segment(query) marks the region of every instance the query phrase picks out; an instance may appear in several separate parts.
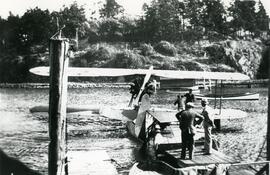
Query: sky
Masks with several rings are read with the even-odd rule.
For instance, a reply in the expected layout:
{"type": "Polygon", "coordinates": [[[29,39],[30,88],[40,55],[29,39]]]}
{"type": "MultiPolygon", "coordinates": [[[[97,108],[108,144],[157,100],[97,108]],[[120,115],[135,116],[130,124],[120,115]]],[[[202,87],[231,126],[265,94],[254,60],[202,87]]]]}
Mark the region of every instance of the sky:
{"type": "MultiPolygon", "coordinates": [[[[58,11],[65,6],[63,5],[68,6],[74,2],[74,0],[0,0],[2,1],[0,11],[0,16],[6,19],[9,15],[10,10],[12,14],[21,16],[29,9],[33,8],[38,7],[43,10],[47,9],[51,12],[54,11],[58,11]]],[[[117,2],[125,8],[125,13],[131,16],[141,15],[142,11],[142,6],[144,2],[148,3],[152,0],[116,0],[117,2]]],[[[86,10],[86,16],[88,17],[91,12],[96,9],[97,9],[102,6],[102,3],[98,3],[99,1],[103,2],[106,0],[76,0],[77,3],[84,6],[86,10]]],[[[270,0],[261,0],[269,16],[270,16],[270,0]]],[[[223,0],[227,5],[229,0],[223,0]]]]}

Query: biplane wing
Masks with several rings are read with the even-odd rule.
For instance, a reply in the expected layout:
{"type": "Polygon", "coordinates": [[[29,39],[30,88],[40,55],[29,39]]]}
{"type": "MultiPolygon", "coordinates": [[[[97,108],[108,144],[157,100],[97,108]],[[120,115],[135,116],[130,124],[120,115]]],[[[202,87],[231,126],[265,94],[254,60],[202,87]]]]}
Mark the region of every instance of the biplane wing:
{"type": "MultiPolygon", "coordinates": [[[[105,76],[112,77],[132,75],[146,75],[145,80],[150,78],[151,75],[169,78],[182,79],[202,79],[223,80],[248,80],[249,78],[248,76],[240,73],[224,72],[216,72],[194,71],[167,70],[163,70],[141,69],[133,69],[111,68],[96,68],[74,67],[68,67],[68,76],[87,77],[100,77],[105,76]]],[[[135,119],[137,116],[138,111],[131,108],[109,108],[101,108],[98,112],[104,116],[112,116],[108,118],[113,118],[122,120],[126,118],[131,121],[135,119]]],[[[224,119],[241,118],[247,115],[245,112],[239,110],[235,111],[232,109],[224,110],[223,108],[222,112],[218,111],[214,112],[215,116],[213,117],[216,119],[224,119]],[[234,115],[237,114],[237,116],[234,115]]],[[[38,67],[30,69],[30,72],[37,75],[45,76],[49,76],[49,67],[38,67]]],[[[174,116],[170,118],[175,121],[174,117],[177,111],[172,110],[170,111],[166,111],[167,115],[174,116]]],[[[159,111],[158,109],[153,113],[158,116],[160,114],[165,112],[163,111],[159,111]]],[[[82,110],[87,111],[85,108],[82,110]]],[[[81,110],[78,107],[77,110],[81,110]]],[[[71,110],[74,111],[74,109],[71,110]]]]}
{"type": "MultiPolygon", "coordinates": [[[[196,71],[192,71],[170,70],[159,70],[155,69],[151,71],[151,75],[162,77],[180,79],[202,79],[223,80],[246,80],[250,79],[248,76],[240,73],[228,72],[214,72],[196,71]]],[[[149,71],[149,69],[135,69],[113,68],[96,68],[74,67],[69,67],[68,70],[68,76],[81,77],[100,77],[104,76],[113,77],[121,76],[134,75],[146,75],[149,71]]],[[[37,75],[44,76],[49,76],[49,67],[36,67],[31,69],[30,68],[30,72],[37,75]]]]}

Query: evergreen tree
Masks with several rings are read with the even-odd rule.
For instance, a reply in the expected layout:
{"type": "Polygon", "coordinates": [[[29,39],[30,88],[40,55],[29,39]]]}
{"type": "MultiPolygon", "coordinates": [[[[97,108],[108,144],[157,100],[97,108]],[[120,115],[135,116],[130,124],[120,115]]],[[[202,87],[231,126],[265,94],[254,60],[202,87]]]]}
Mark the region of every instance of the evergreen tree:
{"type": "MultiPolygon", "coordinates": [[[[59,23],[60,27],[64,26],[65,24],[65,28],[63,29],[63,33],[65,37],[70,38],[74,38],[76,33],[76,29],[78,29],[78,33],[80,37],[85,37],[86,33],[87,34],[86,30],[87,26],[87,20],[85,16],[85,9],[81,6],[80,8],[76,2],[74,2],[70,7],[66,7],[58,13],[59,12],[54,12],[53,15],[54,17],[59,19],[59,23]]],[[[56,19],[55,22],[56,24],[56,19]]]]}
{"type": "Polygon", "coordinates": [[[200,0],[184,0],[185,8],[184,12],[185,16],[185,20],[187,24],[184,38],[188,41],[198,41],[202,38],[204,34],[204,30],[202,26],[202,20],[201,15],[203,7],[203,2],[200,0]]]}
{"type": "Polygon", "coordinates": [[[116,18],[116,16],[122,13],[123,13],[124,10],[122,6],[118,4],[115,0],[106,0],[106,3],[102,6],[104,7],[99,10],[100,14],[100,17],[103,18],[116,18]]]}
{"type": "Polygon", "coordinates": [[[221,4],[221,0],[204,0],[203,3],[203,9],[201,14],[202,26],[204,26],[207,31],[214,31],[219,33],[222,34],[226,33],[226,12],[222,3],[221,4]]]}
{"type": "Polygon", "coordinates": [[[160,0],[153,0],[149,6],[147,5],[144,6],[145,16],[144,15],[145,22],[144,22],[146,33],[150,40],[175,40],[179,39],[181,30],[182,30],[182,22],[183,18],[180,17],[183,16],[183,3],[182,3],[177,0],[166,0],[168,1],[160,0]]]}
{"type": "Polygon", "coordinates": [[[239,31],[242,29],[245,31],[250,31],[248,32],[254,33],[256,29],[256,18],[255,6],[256,2],[254,1],[245,1],[235,0],[234,2],[229,9],[228,9],[233,19],[231,23],[231,27],[235,29],[235,31],[239,31]]]}
{"type": "Polygon", "coordinates": [[[5,52],[16,53],[20,51],[21,46],[21,42],[20,37],[21,37],[20,32],[20,28],[21,22],[19,16],[14,16],[11,12],[7,19],[3,27],[4,27],[5,31],[4,30],[5,35],[3,36],[5,41],[5,48],[8,50],[5,50],[5,52]]]}
{"type": "Polygon", "coordinates": [[[190,20],[188,21],[194,29],[200,27],[202,25],[202,21],[201,17],[203,6],[203,2],[200,0],[184,0],[185,6],[186,19],[187,18],[190,20]]]}
{"type": "Polygon", "coordinates": [[[259,9],[257,13],[256,14],[256,26],[259,31],[268,31],[269,29],[269,18],[263,5],[260,0],[258,3],[258,9],[259,9]]]}

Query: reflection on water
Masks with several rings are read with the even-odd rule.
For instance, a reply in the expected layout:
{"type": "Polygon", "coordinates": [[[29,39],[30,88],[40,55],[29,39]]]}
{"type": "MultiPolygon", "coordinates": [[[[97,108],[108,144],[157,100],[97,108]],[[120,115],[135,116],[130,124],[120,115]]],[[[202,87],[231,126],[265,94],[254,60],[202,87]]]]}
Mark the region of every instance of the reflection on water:
{"type": "MultiPolygon", "coordinates": [[[[1,100],[0,111],[0,148],[10,156],[17,158],[33,170],[37,170],[42,174],[47,174],[48,156],[48,113],[37,113],[33,114],[29,112],[29,108],[42,104],[48,104],[48,89],[0,89],[0,96],[1,100]]],[[[127,170],[132,166],[135,161],[135,155],[138,151],[138,146],[127,134],[124,122],[110,119],[93,114],[92,115],[78,114],[67,114],[68,130],[68,150],[96,150],[105,149],[115,164],[121,174],[126,174],[127,170]]],[[[68,103],[78,105],[108,105],[113,106],[117,105],[124,106],[129,103],[130,95],[127,89],[93,88],[95,89],[70,89],[68,95],[68,103]]],[[[159,104],[161,103],[169,108],[175,108],[173,104],[176,94],[169,94],[162,91],[159,96],[153,96],[154,103],[159,104]]],[[[248,102],[224,102],[222,106],[251,106],[248,102]],[[238,103],[237,105],[233,103],[238,103]]],[[[256,110],[260,110],[258,107],[256,110]]]]}

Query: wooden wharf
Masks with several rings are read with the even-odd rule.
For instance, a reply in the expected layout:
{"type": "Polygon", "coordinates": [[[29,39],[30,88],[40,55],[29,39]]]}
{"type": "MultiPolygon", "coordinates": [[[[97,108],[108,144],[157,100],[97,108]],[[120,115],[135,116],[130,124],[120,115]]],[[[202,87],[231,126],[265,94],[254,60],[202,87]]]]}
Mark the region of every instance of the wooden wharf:
{"type": "Polygon", "coordinates": [[[181,149],[171,150],[169,150],[165,151],[165,155],[169,157],[173,160],[174,160],[178,167],[182,168],[186,167],[197,166],[203,166],[221,164],[227,165],[238,163],[240,162],[218,151],[213,149],[211,154],[207,155],[204,154],[203,147],[203,141],[202,144],[199,145],[199,144],[195,146],[195,148],[194,155],[192,160],[188,159],[180,159],[181,151],[181,149]]]}
{"type": "Polygon", "coordinates": [[[68,151],[68,174],[73,175],[117,175],[118,173],[109,156],[105,150],[96,150],[92,151],[86,150],[88,151],[68,151]]]}
{"type": "MultiPolygon", "coordinates": [[[[147,117],[146,124],[148,119],[153,121],[151,125],[145,125],[148,126],[147,130],[149,133],[153,132],[157,134],[154,135],[154,146],[156,150],[156,159],[149,161],[152,163],[141,163],[142,164],[146,164],[146,170],[144,165],[140,167],[140,163],[136,164],[133,166],[130,172],[131,175],[136,174],[148,175],[165,174],[172,174],[176,173],[180,174],[184,172],[201,172],[212,172],[218,164],[220,169],[224,168],[228,165],[234,164],[239,162],[228,156],[227,156],[216,150],[213,150],[213,153],[209,155],[205,155],[203,150],[204,144],[204,129],[197,129],[197,133],[195,135],[195,151],[194,156],[192,160],[184,160],[180,159],[181,153],[181,131],[177,120],[175,116],[164,113],[153,111],[149,111],[148,113],[154,118],[147,117]]],[[[146,134],[151,137],[151,134],[146,134]]]]}
{"type": "MultiPolygon", "coordinates": [[[[178,124],[177,125],[176,123],[166,127],[167,128],[162,131],[158,132],[155,138],[155,143],[159,150],[165,150],[172,149],[181,148],[181,142],[182,144],[181,135],[181,131],[178,124]]],[[[197,132],[195,136],[195,142],[203,139],[204,135],[204,133],[203,129],[197,129],[197,132]]]]}
{"type": "MultiPolygon", "coordinates": [[[[181,130],[179,127],[179,122],[174,115],[178,112],[174,111],[148,111],[148,114],[150,114],[150,118],[145,119],[150,120],[152,124],[147,130],[149,131],[147,132],[153,132],[157,134],[155,134],[154,143],[157,148],[163,150],[179,148],[181,147],[182,140],[181,139],[181,130]]],[[[197,132],[194,139],[196,141],[200,140],[204,138],[204,129],[202,128],[197,128],[196,130],[197,132]]]]}
{"type": "MultiPolygon", "coordinates": [[[[210,174],[214,171],[216,175],[224,175],[223,173],[227,171],[229,169],[230,165],[239,163],[240,162],[230,157],[225,155],[218,151],[214,150],[212,154],[208,155],[205,155],[203,149],[203,142],[197,142],[196,144],[194,156],[192,160],[186,159],[184,160],[180,158],[181,153],[181,149],[173,149],[162,151],[157,154],[157,159],[150,163],[146,169],[143,165],[141,167],[139,162],[133,166],[130,171],[130,175],[150,175],[171,174],[187,175],[190,174],[210,174]],[[219,172],[224,172],[220,174],[219,172]]],[[[141,163],[144,164],[146,163],[141,163]]]]}

